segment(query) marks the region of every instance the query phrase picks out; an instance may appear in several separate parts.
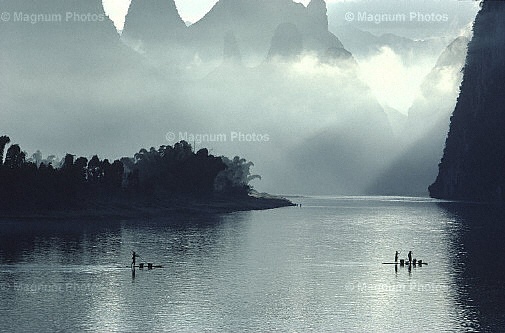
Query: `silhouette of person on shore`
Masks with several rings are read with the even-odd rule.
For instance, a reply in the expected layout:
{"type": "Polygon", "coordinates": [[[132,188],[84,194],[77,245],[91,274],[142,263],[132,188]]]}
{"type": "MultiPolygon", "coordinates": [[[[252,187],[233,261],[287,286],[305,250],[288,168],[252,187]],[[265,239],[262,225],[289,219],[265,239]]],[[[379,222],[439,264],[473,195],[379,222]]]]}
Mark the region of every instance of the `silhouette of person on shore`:
{"type": "Polygon", "coordinates": [[[409,265],[412,261],[412,251],[409,251],[408,256],[409,265]]]}

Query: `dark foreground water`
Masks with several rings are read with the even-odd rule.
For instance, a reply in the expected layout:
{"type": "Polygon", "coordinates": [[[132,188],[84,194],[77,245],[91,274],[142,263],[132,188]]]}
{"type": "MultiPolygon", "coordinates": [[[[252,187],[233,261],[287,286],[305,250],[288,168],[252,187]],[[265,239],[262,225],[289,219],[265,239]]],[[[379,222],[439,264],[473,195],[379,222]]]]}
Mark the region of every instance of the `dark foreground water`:
{"type": "Polygon", "coordinates": [[[180,216],[132,221],[95,221],[1,220],[0,228],[0,332],[90,331],[94,332],[171,331],[175,332],[240,331],[267,332],[505,332],[505,218],[499,210],[483,206],[436,202],[428,199],[398,198],[312,198],[296,198],[303,206],[256,212],[245,212],[215,216],[180,216]],[[380,264],[393,259],[395,250],[401,250],[402,258],[412,249],[415,257],[429,262],[429,266],[406,268],[380,264]],[[133,249],[142,256],[139,260],[162,264],[166,268],[140,271],[133,276],[129,266],[133,249]]]}

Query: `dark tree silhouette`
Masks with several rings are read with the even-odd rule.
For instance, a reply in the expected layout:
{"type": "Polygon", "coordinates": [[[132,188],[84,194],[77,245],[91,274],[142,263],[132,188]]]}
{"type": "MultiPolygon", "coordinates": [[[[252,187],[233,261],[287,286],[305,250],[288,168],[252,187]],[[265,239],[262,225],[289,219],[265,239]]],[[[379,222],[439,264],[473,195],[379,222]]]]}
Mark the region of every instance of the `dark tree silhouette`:
{"type": "Polygon", "coordinates": [[[5,160],[5,167],[8,168],[13,169],[17,169],[21,168],[21,167],[25,161],[25,153],[21,151],[19,145],[15,144],[10,146],[7,152],[5,160]]]}
{"type": "Polygon", "coordinates": [[[107,188],[112,189],[119,189],[122,187],[124,174],[124,167],[122,163],[118,160],[115,160],[110,166],[109,168],[105,169],[104,176],[104,181],[107,188]]]}
{"type": "Polygon", "coordinates": [[[89,182],[94,184],[98,184],[103,177],[103,171],[101,165],[101,163],[97,155],[94,155],[88,163],[87,169],[88,171],[88,180],[89,182]]]}
{"type": "MultiPolygon", "coordinates": [[[[260,176],[250,176],[250,169],[252,163],[238,157],[230,160],[225,157],[215,157],[204,148],[195,153],[189,143],[182,141],[172,146],[162,146],[158,148],[142,149],[131,158],[125,157],[112,163],[108,159],[100,160],[96,154],[90,159],[67,154],[57,168],[53,167],[54,155],[44,159],[39,150],[28,161],[25,154],[17,144],[11,145],[7,151],[5,161],[0,170],[0,209],[25,209],[30,208],[59,209],[71,207],[89,207],[96,204],[111,202],[129,202],[133,200],[142,203],[157,199],[164,201],[177,197],[193,197],[208,196],[217,193],[221,195],[247,195],[250,191],[249,181],[260,176]]],[[[9,137],[0,137],[6,146],[9,137]]]]}
{"type": "Polygon", "coordinates": [[[250,175],[250,169],[254,164],[237,156],[232,160],[222,156],[223,161],[227,166],[225,170],[218,174],[215,180],[215,186],[216,190],[223,193],[248,195],[251,190],[249,182],[255,179],[262,179],[259,175],[250,175]]]}
{"type": "Polygon", "coordinates": [[[10,144],[10,138],[7,136],[0,136],[0,168],[3,164],[3,160],[5,147],[9,142],[10,144]]]}
{"type": "Polygon", "coordinates": [[[74,178],[76,182],[81,183],[85,183],[87,180],[87,166],[88,162],[87,158],[81,157],[80,157],[75,161],[74,166],[74,171],[75,173],[74,178]]]}

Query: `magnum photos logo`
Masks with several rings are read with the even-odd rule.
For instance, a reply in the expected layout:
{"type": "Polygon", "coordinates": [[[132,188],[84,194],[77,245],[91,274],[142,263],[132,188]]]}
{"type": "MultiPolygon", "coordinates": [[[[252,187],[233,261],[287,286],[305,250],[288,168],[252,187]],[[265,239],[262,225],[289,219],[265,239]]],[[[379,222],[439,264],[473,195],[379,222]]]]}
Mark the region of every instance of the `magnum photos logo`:
{"type": "Polygon", "coordinates": [[[380,24],[385,23],[445,23],[449,21],[449,14],[445,13],[424,13],[420,12],[396,13],[375,13],[364,11],[358,12],[347,12],[345,15],[345,20],[349,22],[360,22],[380,24]]]}
{"type": "Polygon", "coordinates": [[[183,132],[167,132],[165,136],[166,140],[172,143],[180,141],[185,141],[189,143],[194,143],[199,144],[208,142],[213,143],[233,142],[244,143],[261,143],[270,141],[270,134],[262,134],[253,132],[249,133],[238,131],[232,131],[228,133],[194,133],[185,131],[183,132]]]}
{"type": "Polygon", "coordinates": [[[0,15],[0,22],[23,23],[28,23],[34,25],[44,23],[92,23],[105,21],[105,14],[69,12],[59,13],[29,13],[20,11],[18,12],[2,12],[0,15]]]}

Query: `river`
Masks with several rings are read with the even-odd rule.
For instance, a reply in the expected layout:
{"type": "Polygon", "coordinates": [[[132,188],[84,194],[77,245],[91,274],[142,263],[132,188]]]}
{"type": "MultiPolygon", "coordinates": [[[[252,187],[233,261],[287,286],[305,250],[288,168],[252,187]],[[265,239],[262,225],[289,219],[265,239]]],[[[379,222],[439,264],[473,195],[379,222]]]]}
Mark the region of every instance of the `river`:
{"type": "Polygon", "coordinates": [[[505,215],[500,209],[482,205],[445,202],[424,198],[390,197],[297,197],[292,200],[303,205],[270,210],[214,215],[172,215],[168,217],[131,220],[74,220],[0,219],[0,332],[138,332],[142,331],[197,332],[505,332],[505,215]],[[429,265],[401,266],[381,264],[393,261],[396,249],[404,259],[409,251],[429,265]],[[136,262],[150,262],[164,267],[132,271],[130,267],[132,249],[140,255],[136,262]]]}

